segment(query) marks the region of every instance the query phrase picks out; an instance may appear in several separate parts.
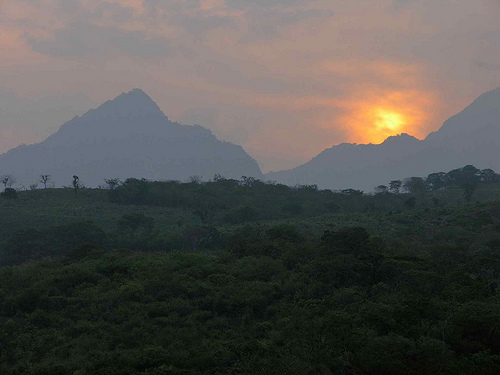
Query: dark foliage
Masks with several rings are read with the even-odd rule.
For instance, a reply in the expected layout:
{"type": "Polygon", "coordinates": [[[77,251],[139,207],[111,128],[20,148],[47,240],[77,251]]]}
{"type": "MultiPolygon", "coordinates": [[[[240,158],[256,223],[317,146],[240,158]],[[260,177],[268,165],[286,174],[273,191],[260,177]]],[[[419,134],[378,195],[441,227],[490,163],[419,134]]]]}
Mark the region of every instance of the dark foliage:
{"type": "Polygon", "coordinates": [[[107,236],[103,230],[91,222],[77,222],[71,224],[55,227],[42,231],[31,229],[21,230],[13,234],[1,251],[0,256],[0,264],[17,264],[22,263],[28,260],[36,260],[48,257],[57,257],[73,251],[83,245],[94,245],[99,247],[106,246],[107,236]]]}
{"type": "MultiPolygon", "coordinates": [[[[0,361],[1,375],[89,374],[301,374],[404,374],[497,375],[500,371],[500,203],[494,200],[464,204],[461,187],[473,180],[477,187],[494,186],[494,171],[475,181],[478,171],[467,167],[446,175],[437,174],[424,180],[426,189],[413,191],[412,195],[401,193],[402,182],[393,181],[378,194],[370,196],[354,190],[335,192],[318,190],[315,186],[296,187],[268,184],[247,177],[240,181],[217,178],[210,183],[149,182],[132,178],[104,193],[121,211],[107,228],[88,221],[14,231],[0,246],[0,361]],[[166,226],[163,222],[174,207],[189,220],[166,226]],[[446,193],[446,189],[459,192],[451,199],[446,193]]],[[[20,193],[18,200],[4,202],[5,207],[17,205],[39,193],[56,194],[58,190],[20,193]]],[[[83,202],[87,188],[76,195],[69,191],[72,202],[83,202]]]]}
{"type": "Polygon", "coordinates": [[[16,199],[18,196],[17,192],[15,189],[11,188],[5,188],[4,192],[0,193],[1,196],[6,199],[16,199]]]}

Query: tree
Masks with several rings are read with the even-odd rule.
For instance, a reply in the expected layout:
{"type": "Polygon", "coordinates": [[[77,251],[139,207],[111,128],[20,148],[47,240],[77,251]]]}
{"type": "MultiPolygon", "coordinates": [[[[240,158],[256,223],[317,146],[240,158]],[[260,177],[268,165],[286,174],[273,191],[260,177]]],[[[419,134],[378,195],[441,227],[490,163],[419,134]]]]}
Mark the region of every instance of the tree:
{"type": "Polygon", "coordinates": [[[194,175],[189,177],[189,182],[193,184],[201,184],[203,180],[202,177],[203,176],[194,175]]]}
{"type": "Polygon", "coordinates": [[[452,181],[459,186],[460,186],[463,191],[464,197],[466,202],[470,202],[474,193],[477,188],[477,184],[481,181],[481,171],[475,167],[471,165],[467,165],[462,168],[456,169],[448,173],[452,181]]]}
{"type": "Polygon", "coordinates": [[[380,185],[376,187],[375,188],[375,192],[378,193],[387,193],[389,189],[386,185],[380,185]]]}
{"type": "Polygon", "coordinates": [[[74,191],[76,195],[78,191],[82,186],[82,185],[78,176],[74,175],[73,177],[72,186],[74,190],[74,191]]]}
{"type": "Polygon", "coordinates": [[[251,187],[251,186],[255,185],[255,183],[259,180],[254,177],[252,177],[242,176],[241,179],[240,185],[243,186],[251,187]]]}
{"type": "Polygon", "coordinates": [[[4,190],[8,189],[6,188],[11,188],[12,186],[16,181],[14,177],[12,175],[8,174],[6,175],[2,175],[0,178],[1,183],[4,185],[4,190]]]}
{"type": "Polygon", "coordinates": [[[424,192],[425,192],[425,183],[422,177],[411,177],[406,179],[405,179],[403,183],[403,186],[407,192],[414,194],[420,194],[424,192]]]}
{"type": "Polygon", "coordinates": [[[363,195],[363,191],[352,189],[343,189],[345,190],[341,190],[340,193],[347,196],[355,197],[359,197],[363,195]]]}
{"type": "Polygon", "coordinates": [[[114,189],[108,192],[110,201],[116,203],[139,204],[150,204],[152,196],[150,193],[150,184],[147,179],[128,178],[119,186],[114,189]]]}
{"type": "Polygon", "coordinates": [[[400,180],[392,180],[394,181],[390,181],[389,185],[389,189],[392,193],[397,194],[399,194],[402,186],[402,181],[400,180]]]}
{"type": "Polygon", "coordinates": [[[51,179],[51,175],[46,174],[42,174],[41,176],[40,174],[40,182],[44,185],[44,189],[47,189],[47,185],[51,179]]]}
{"type": "Polygon", "coordinates": [[[213,178],[213,182],[220,182],[226,180],[222,174],[216,173],[213,178]]]}
{"type": "Polygon", "coordinates": [[[495,173],[492,169],[485,169],[480,172],[480,178],[482,182],[488,183],[497,182],[499,179],[499,175],[495,173]]]}
{"type": "Polygon", "coordinates": [[[121,180],[118,178],[114,178],[110,179],[105,179],[105,184],[106,182],[107,187],[109,190],[113,190],[122,184],[121,180]]]}
{"type": "Polygon", "coordinates": [[[471,165],[465,165],[467,166],[450,171],[448,175],[452,182],[460,186],[467,184],[475,184],[479,182],[481,175],[481,171],[475,167],[471,165]]]}
{"type": "Polygon", "coordinates": [[[428,175],[425,182],[427,186],[428,190],[429,190],[433,191],[442,189],[448,185],[449,185],[450,181],[449,177],[446,173],[442,172],[437,172],[439,173],[433,173],[428,175]]]}

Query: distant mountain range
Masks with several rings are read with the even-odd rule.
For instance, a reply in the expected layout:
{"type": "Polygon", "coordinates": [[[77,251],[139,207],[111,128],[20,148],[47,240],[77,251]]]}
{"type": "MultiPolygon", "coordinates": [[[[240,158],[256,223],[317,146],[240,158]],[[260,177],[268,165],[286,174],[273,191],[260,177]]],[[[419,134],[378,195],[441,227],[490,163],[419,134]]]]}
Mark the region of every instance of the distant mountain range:
{"type": "Polygon", "coordinates": [[[482,95],[463,111],[447,120],[439,130],[430,134],[421,141],[407,134],[389,137],[381,144],[354,144],[344,143],[325,150],[308,162],[298,167],[283,171],[265,174],[265,180],[272,180],[289,185],[302,184],[316,184],[321,188],[342,189],[353,188],[371,192],[376,185],[385,184],[392,180],[413,176],[425,176],[434,172],[447,171],[470,164],[482,169],[489,168],[500,172],[500,88],[482,95]]]}
{"type": "Polygon", "coordinates": [[[219,140],[207,129],[197,125],[188,126],[169,121],[154,101],[140,89],[135,89],[106,102],[97,108],[67,122],[54,134],[41,143],[30,145],[21,145],[0,156],[0,174],[12,174],[18,182],[27,186],[39,180],[41,174],[49,174],[56,186],[70,185],[73,175],[78,175],[85,185],[94,187],[103,183],[105,178],[124,178],[132,177],[159,180],[185,180],[192,176],[200,176],[207,180],[218,173],[228,178],[239,178],[243,175],[262,178],[262,174],[257,162],[246,153],[241,146],[219,140]]]}
{"type": "Polygon", "coordinates": [[[246,176],[275,181],[289,185],[302,184],[317,184],[320,188],[341,189],[351,188],[370,191],[377,185],[386,184],[391,180],[414,176],[425,176],[433,172],[447,171],[470,164],[482,169],[489,168],[500,172],[500,88],[482,95],[463,111],[447,120],[439,130],[428,135],[426,139],[420,140],[407,134],[389,137],[381,145],[344,143],[325,150],[308,162],[295,168],[263,175],[256,161],[246,153],[241,146],[219,140],[207,129],[197,125],[189,126],[171,122],[148,95],[138,88],[123,94],[86,113],[67,122],[57,132],[38,144],[19,146],[0,156],[0,174],[12,174],[18,182],[27,186],[39,180],[41,174],[49,174],[56,186],[69,185],[73,175],[78,175],[87,186],[98,186],[107,178],[143,178],[155,180],[185,180],[192,176],[200,176],[206,180],[218,173],[227,178],[239,178],[246,176]]]}

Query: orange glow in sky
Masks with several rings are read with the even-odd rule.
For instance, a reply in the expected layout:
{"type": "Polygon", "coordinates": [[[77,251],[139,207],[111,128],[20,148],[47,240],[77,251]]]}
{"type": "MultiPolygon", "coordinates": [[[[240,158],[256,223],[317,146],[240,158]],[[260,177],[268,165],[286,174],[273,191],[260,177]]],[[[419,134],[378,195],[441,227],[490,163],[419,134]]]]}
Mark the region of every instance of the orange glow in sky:
{"type": "Polygon", "coordinates": [[[374,124],[378,130],[382,132],[385,131],[396,132],[400,130],[404,125],[406,121],[404,117],[401,113],[394,112],[383,108],[379,108],[375,110],[375,115],[374,124]]]}
{"type": "Polygon", "coordinates": [[[429,132],[428,116],[432,113],[431,110],[433,104],[432,95],[420,92],[390,92],[388,93],[371,93],[367,95],[366,99],[360,100],[346,101],[337,104],[344,108],[344,115],[342,118],[342,122],[352,142],[363,143],[381,143],[389,136],[407,133],[418,138],[424,138],[429,132]]]}
{"type": "Polygon", "coordinates": [[[136,87],[143,89],[171,119],[184,124],[197,123],[211,129],[218,138],[241,145],[257,160],[264,171],[292,168],[309,160],[323,150],[339,143],[381,143],[389,136],[406,133],[421,139],[439,128],[445,119],[462,109],[481,93],[500,86],[500,56],[498,47],[498,0],[472,1],[455,1],[452,12],[447,1],[346,1],[336,0],[254,1],[206,0],[191,1],[97,0],[64,1],[56,0],[0,0],[0,154],[20,144],[42,140],[66,120],[136,87]],[[56,98],[67,98],[67,105],[57,104],[56,98]]]}

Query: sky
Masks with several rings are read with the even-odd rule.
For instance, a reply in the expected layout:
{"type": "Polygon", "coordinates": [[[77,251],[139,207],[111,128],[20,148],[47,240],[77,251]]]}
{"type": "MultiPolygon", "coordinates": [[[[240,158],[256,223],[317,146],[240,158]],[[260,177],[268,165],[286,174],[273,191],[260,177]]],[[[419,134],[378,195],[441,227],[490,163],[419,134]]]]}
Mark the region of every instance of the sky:
{"type": "Polygon", "coordinates": [[[134,88],[142,88],[171,120],[186,124],[198,124],[209,128],[220,139],[240,144],[258,161],[263,171],[274,171],[294,167],[307,161],[324,149],[340,143],[380,143],[388,136],[405,132],[422,139],[484,92],[500,87],[500,0],[110,0],[0,0],[0,154],[17,145],[42,141],[73,117],[134,88]]]}

